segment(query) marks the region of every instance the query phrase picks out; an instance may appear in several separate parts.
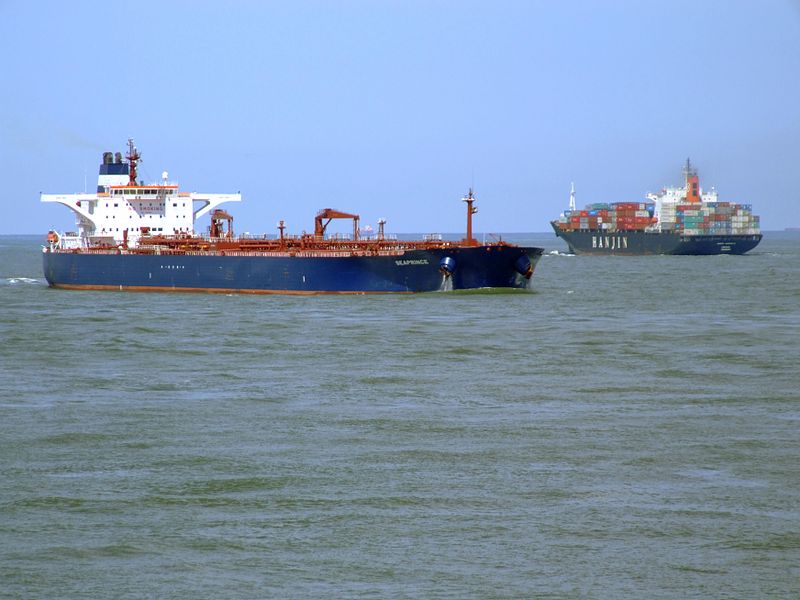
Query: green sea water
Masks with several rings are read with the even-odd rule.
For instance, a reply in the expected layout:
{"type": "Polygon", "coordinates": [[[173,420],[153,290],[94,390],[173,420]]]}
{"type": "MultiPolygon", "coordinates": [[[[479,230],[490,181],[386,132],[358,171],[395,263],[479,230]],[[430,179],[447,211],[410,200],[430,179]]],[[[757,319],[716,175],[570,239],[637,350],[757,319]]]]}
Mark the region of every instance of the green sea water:
{"type": "Polygon", "coordinates": [[[546,246],[531,292],[307,297],[61,291],[45,287],[39,237],[0,236],[0,598],[796,598],[800,592],[800,234],[768,232],[757,249],[742,257],[582,257],[565,255],[563,243],[548,234],[506,236],[512,241],[546,246]]]}

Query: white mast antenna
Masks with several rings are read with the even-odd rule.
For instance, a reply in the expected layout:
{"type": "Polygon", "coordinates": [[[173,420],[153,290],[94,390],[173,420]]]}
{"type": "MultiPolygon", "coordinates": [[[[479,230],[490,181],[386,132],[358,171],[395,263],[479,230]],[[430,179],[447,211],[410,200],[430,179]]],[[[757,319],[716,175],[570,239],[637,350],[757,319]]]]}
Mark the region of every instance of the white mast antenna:
{"type": "Polygon", "coordinates": [[[572,182],[571,185],[569,208],[572,211],[576,210],[575,197],[575,193],[574,182],[572,182]]]}

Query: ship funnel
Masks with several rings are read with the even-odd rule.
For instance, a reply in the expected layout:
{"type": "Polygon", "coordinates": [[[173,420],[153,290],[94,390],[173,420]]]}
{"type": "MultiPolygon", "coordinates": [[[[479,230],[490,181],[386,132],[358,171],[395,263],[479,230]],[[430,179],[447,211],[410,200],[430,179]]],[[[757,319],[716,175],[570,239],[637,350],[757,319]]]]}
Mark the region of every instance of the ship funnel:
{"type": "Polygon", "coordinates": [[[684,169],[686,192],[685,201],[689,203],[698,203],[702,201],[699,183],[699,177],[696,170],[692,167],[689,159],[687,157],[686,165],[684,169]]]}

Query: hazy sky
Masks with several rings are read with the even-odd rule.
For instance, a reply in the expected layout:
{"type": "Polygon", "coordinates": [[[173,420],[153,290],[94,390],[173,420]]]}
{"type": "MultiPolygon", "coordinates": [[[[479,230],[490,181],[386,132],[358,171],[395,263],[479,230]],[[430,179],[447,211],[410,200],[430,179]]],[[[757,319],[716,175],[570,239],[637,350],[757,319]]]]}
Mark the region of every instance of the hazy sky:
{"type": "Polygon", "coordinates": [[[0,233],[45,233],[49,228],[70,229],[75,221],[67,208],[39,202],[39,194],[94,190],[102,151],[123,151],[130,136],[143,154],[140,176],[151,183],[165,170],[187,191],[243,193],[241,205],[228,205],[238,231],[274,233],[277,220],[285,218],[290,234],[312,229],[314,213],[325,206],[360,214],[363,225],[387,218],[387,232],[460,232],[464,226],[463,194],[473,185],[480,209],[474,225],[477,232],[541,232],[567,206],[570,182],[575,182],[578,203],[641,200],[647,192],[681,183],[681,167],[688,156],[698,166],[703,187],[716,186],[722,200],[752,203],[765,231],[800,225],[800,0],[383,1],[115,2],[0,0],[0,181],[0,233]]]}

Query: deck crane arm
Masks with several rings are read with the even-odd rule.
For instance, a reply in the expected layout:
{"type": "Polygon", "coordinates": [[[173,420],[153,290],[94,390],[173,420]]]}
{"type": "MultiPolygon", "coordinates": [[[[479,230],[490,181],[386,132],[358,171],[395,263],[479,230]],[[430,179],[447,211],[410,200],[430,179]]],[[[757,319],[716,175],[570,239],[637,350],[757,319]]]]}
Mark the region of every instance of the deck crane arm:
{"type": "Polygon", "coordinates": [[[359,215],[347,213],[330,208],[326,208],[319,211],[315,218],[314,236],[319,237],[323,237],[326,229],[332,219],[353,219],[353,240],[359,240],[359,215]]]}

